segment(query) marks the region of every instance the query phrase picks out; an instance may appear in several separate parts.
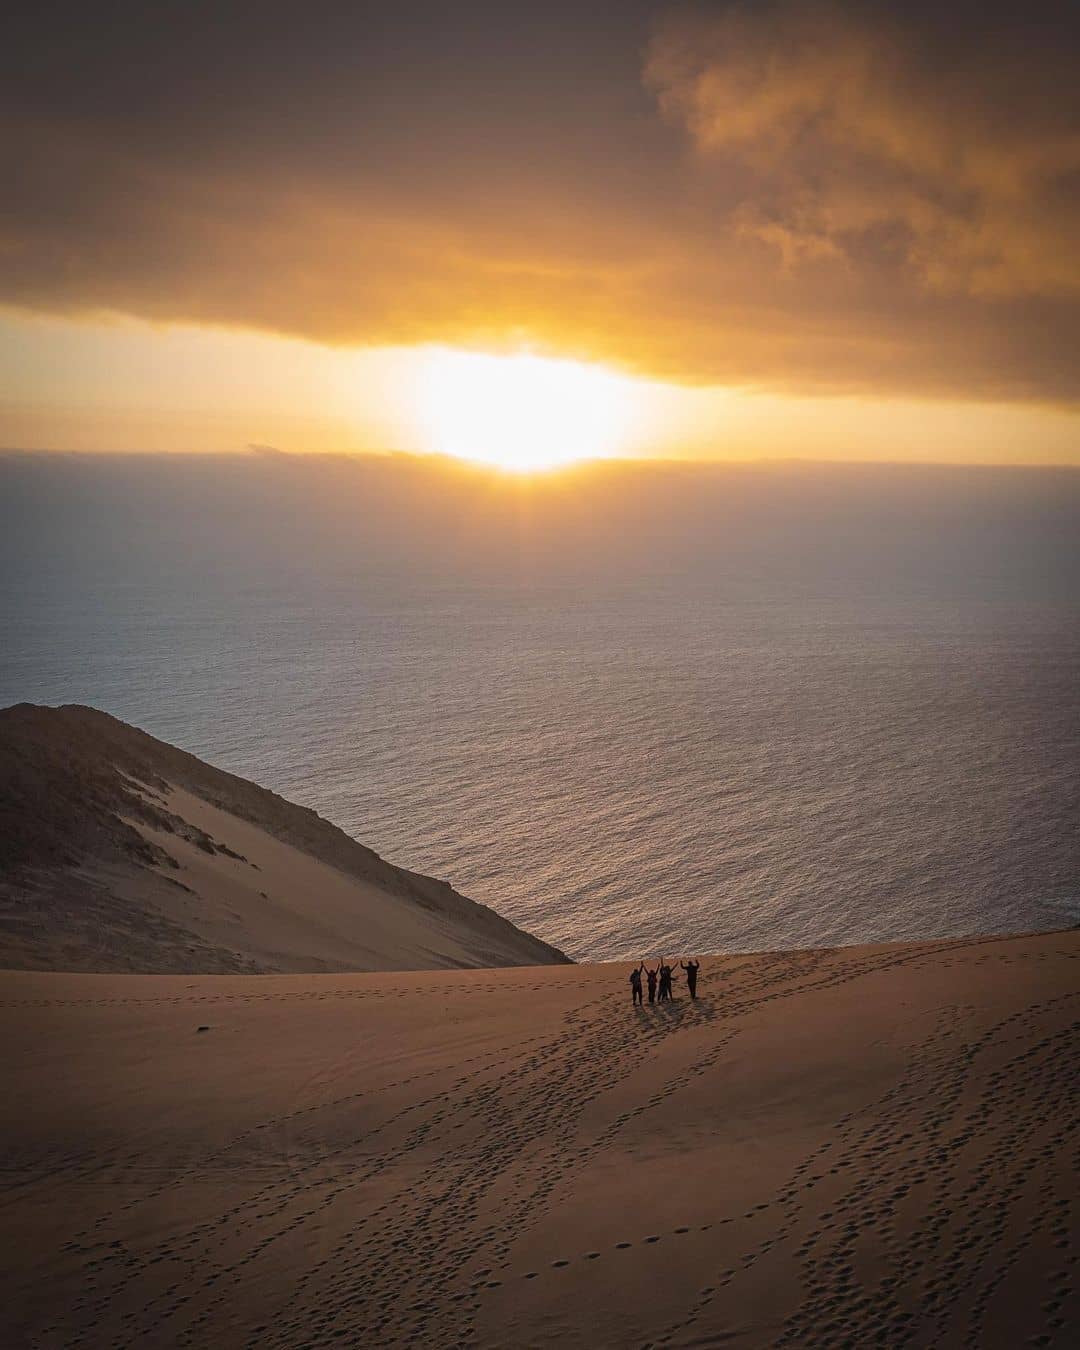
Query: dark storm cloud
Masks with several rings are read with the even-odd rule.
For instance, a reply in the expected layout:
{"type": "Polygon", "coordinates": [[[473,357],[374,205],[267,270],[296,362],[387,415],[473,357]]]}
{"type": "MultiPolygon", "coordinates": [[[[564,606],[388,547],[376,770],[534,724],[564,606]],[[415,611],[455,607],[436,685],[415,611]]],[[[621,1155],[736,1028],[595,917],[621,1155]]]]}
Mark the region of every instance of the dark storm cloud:
{"type": "Polygon", "coordinates": [[[819,388],[1074,400],[1078,397],[1080,137],[1075,59],[1078,27],[1064,5],[1034,4],[1017,13],[973,6],[708,5],[691,8],[598,2],[559,5],[35,6],[8,28],[0,82],[4,199],[0,241],[0,299],[25,308],[70,313],[101,311],[249,326],[339,343],[532,341],[673,378],[819,388]]]}

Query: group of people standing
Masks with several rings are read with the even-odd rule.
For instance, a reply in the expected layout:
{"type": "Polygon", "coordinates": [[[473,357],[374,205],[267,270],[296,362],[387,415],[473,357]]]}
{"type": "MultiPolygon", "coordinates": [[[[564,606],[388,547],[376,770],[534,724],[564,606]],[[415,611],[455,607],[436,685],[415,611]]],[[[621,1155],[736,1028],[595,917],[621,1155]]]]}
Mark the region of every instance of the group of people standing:
{"type": "MultiPolygon", "coordinates": [[[[649,968],[643,961],[631,971],[629,978],[632,991],[632,1001],[634,1005],[643,1004],[642,975],[647,979],[648,1003],[667,1001],[673,999],[672,980],[678,977],[674,975],[674,966],[660,957],[655,968],[649,968]]],[[[679,966],[686,974],[688,991],[692,999],[696,999],[696,991],[697,979],[700,963],[692,959],[685,963],[680,962],[679,966]]]]}

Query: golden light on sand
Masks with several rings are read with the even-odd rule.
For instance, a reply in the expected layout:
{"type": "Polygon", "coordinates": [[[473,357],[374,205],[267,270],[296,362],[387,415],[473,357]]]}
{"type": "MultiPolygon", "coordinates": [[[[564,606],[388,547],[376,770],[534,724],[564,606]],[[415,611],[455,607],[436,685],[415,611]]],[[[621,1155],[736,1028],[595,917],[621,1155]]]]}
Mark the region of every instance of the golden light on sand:
{"type": "Polygon", "coordinates": [[[425,446],[430,451],[493,464],[508,470],[526,472],[548,469],[574,461],[611,455],[621,447],[636,394],[633,381],[602,368],[574,361],[545,358],[526,353],[496,356],[440,349],[430,352],[421,372],[418,409],[425,446]]]}

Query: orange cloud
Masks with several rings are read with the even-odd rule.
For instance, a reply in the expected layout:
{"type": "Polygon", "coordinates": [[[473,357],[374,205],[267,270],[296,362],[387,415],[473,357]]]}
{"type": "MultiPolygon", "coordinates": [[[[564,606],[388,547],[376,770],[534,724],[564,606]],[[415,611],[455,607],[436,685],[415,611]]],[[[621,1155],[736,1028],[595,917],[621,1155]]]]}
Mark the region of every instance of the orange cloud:
{"type": "Polygon", "coordinates": [[[1062,295],[1080,292],[1076,238],[1080,237],[1080,101],[1070,53],[1044,41],[1035,49],[1008,36],[965,29],[958,41],[878,9],[822,3],[784,3],[775,6],[732,7],[721,15],[670,22],[659,31],[649,51],[645,78],[667,116],[688,128],[704,158],[721,167],[735,160],[755,175],[741,218],[742,229],[776,246],[787,263],[842,255],[858,265],[898,256],[934,289],[992,296],[1062,295]]]}
{"type": "Polygon", "coordinates": [[[0,78],[0,151],[5,197],[0,227],[0,304],[59,314],[109,314],[252,328],[345,345],[443,343],[496,349],[526,343],[543,352],[603,360],[661,378],[789,390],[1076,402],[1080,399],[1078,226],[1077,89],[1065,44],[1037,2],[1003,21],[987,6],[714,6],[696,14],[664,12],[650,39],[644,3],[566,3],[473,13],[433,2],[409,8],[333,7],[298,26],[292,7],[267,5],[256,27],[186,8],[174,16],[136,9],[114,24],[84,7],[25,11],[0,78]]]}

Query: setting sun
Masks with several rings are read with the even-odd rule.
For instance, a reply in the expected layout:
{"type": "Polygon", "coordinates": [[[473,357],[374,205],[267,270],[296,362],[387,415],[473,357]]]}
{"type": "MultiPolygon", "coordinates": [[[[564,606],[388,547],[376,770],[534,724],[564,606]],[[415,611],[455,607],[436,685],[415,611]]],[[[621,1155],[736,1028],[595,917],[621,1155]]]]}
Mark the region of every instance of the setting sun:
{"type": "Polygon", "coordinates": [[[635,396],[633,382],[603,369],[576,362],[528,355],[497,356],[440,350],[432,352],[421,373],[418,401],[424,444],[430,451],[489,463],[518,472],[547,469],[580,459],[602,457],[619,450],[635,396]]]}

